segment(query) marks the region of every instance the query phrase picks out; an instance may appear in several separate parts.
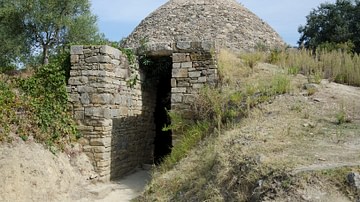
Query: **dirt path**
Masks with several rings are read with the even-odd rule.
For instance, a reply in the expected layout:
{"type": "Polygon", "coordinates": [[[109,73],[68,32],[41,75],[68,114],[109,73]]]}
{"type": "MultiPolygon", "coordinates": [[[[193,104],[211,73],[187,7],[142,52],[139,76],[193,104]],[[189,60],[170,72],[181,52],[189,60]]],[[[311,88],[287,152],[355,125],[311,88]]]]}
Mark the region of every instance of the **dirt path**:
{"type": "MultiPolygon", "coordinates": [[[[137,197],[143,191],[146,184],[150,179],[150,171],[140,170],[118,181],[110,183],[104,184],[99,184],[95,185],[94,189],[90,189],[89,191],[94,197],[96,202],[127,202],[137,197]]],[[[89,201],[88,198],[83,201],[89,201]]]]}

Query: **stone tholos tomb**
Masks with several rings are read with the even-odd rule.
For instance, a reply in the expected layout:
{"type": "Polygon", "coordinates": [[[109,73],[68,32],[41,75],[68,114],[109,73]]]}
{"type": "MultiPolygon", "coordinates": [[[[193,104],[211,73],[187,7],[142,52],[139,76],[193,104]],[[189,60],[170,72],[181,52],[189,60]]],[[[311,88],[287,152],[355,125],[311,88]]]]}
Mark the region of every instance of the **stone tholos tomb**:
{"type": "Polygon", "coordinates": [[[103,180],[115,179],[128,173],[144,164],[158,163],[160,159],[169,153],[176,136],[169,131],[162,131],[163,126],[171,123],[167,115],[167,110],[191,111],[190,106],[198,92],[204,85],[216,85],[218,77],[216,55],[218,48],[227,48],[236,51],[250,51],[257,46],[276,47],[284,44],[278,34],[269,26],[255,15],[234,0],[170,0],[143,20],[137,28],[124,41],[124,46],[136,50],[144,44],[140,43],[146,39],[147,66],[143,61],[135,60],[117,49],[107,46],[71,46],[71,69],[68,89],[69,93],[69,100],[74,118],[76,119],[83,136],[81,141],[97,172],[103,180]]]}

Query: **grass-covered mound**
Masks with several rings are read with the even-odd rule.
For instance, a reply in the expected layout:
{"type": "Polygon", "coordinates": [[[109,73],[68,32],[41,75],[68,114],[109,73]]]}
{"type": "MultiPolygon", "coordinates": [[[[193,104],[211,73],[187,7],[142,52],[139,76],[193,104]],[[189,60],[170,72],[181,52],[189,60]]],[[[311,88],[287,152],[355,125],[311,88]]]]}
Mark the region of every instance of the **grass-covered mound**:
{"type": "Polygon", "coordinates": [[[169,128],[183,135],[175,145],[171,154],[165,158],[163,163],[154,170],[153,178],[138,201],[302,201],[307,200],[340,201],[349,201],[359,197],[359,191],[350,186],[346,179],[348,172],[359,172],[359,149],[358,144],[360,140],[356,132],[360,130],[360,105],[357,101],[360,97],[360,88],[331,83],[321,78],[335,79],[340,74],[352,75],[354,80],[345,82],[355,84],[357,80],[356,55],[345,58],[346,54],[341,52],[323,53],[322,57],[333,53],[333,62],[338,61],[340,66],[329,66],[330,70],[326,68],[323,60],[317,59],[307,51],[292,51],[286,52],[276,52],[235,55],[225,51],[219,55],[219,68],[221,83],[215,88],[205,87],[193,104],[193,120],[184,119],[176,112],[171,112],[172,124],[169,128]],[[345,68],[346,61],[353,61],[354,68],[345,68]],[[271,62],[280,66],[263,63],[271,62]]]}

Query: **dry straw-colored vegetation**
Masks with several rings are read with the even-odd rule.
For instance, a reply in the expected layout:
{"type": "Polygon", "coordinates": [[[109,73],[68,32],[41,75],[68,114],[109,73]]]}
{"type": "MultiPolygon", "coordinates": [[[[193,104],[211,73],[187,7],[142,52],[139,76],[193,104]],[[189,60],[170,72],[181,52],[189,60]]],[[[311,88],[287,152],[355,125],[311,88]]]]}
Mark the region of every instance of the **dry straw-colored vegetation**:
{"type": "MultiPolygon", "coordinates": [[[[159,167],[155,168],[152,180],[138,201],[255,201],[271,193],[292,192],[294,187],[309,183],[306,179],[290,176],[289,172],[297,163],[308,161],[300,157],[280,160],[285,151],[294,151],[295,148],[308,150],[313,147],[305,141],[309,138],[306,133],[314,134],[315,130],[310,123],[309,128],[301,128],[297,121],[308,121],[313,117],[312,110],[301,101],[293,103],[288,112],[285,112],[279,121],[279,127],[270,127],[274,135],[269,139],[267,132],[261,133],[262,123],[265,119],[262,109],[256,108],[262,103],[272,103],[275,97],[281,94],[292,93],[303,90],[301,85],[294,85],[295,75],[302,73],[308,78],[308,83],[319,83],[324,78],[328,78],[334,81],[356,85],[360,84],[358,55],[337,51],[330,52],[322,51],[315,53],[304,50],[276,50],[265,52],[235,54],[229,51],[222,50],[218,56],[220,82],[217,87],[206,87],[201,90],[193,105],[193,120],[184,119],[179,113],[171,112],[172,124],[169,128],[182,137],[178,140],[171,153],[159,167]],[[296,118],[294,127],[287,125],[285,120],[296,118]],[[263,159],[262,154],[271,154],[276,154],[263,159]]],[[[336,118],[338,124],[345,122],[343,113],[336,118]]],[[[340,182],[331,176],[323,176],[326,180],[340,182]]],[[[337,177],[342,173],[335,169],[331,171],[337,177]]],[[[285,109],[284,106],[279,106],[279,109],[285,109]]],[[[344,186],[344,190],[348,190],[348,186],[344,186]]],[[[308,92],[309,95],[317,92],[308,92]]],[[[313,183],[319,182],[314,179],[313,183]]]]}
{"type": "Polygon", "coordinates": [[[340,83],[349,85],[360,86],[360,56],[355,53],[350,53],[346,51],[342,50],[336,50],[328,51],[325,49],[320,49],[315,52],[306,49],[300,50],[290,50],[281,50],[283,51],[276,50],[272,51],[269,58],[269,62],[281,66],[279,67],[287,68],[290,73],[294,74],[301,73],[309,77],[310,82],[317,82],[323,78],[340,83]]]}

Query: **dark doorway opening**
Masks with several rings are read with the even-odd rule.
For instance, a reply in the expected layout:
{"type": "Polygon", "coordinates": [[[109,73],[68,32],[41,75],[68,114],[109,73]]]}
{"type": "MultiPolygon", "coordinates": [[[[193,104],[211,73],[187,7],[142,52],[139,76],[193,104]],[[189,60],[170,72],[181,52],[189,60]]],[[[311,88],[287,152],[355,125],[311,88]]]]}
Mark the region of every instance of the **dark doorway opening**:
{"type": "Polygon", "coordinates": [[[145,71],[147,83],[153,86],[146,86],[152,88],[156,88],[156,101],[154,112],[155,131],[156,133],[154,140],[154,163],[157,165],[162,162],[164,157],[171,153],[172,143],[172,133],[170,130],[166,131],[163,130],[164,127],[170,125],[171,123],[170,117],[168,115],[168,111],[171,110],[171,88],[172,66],[172,58],[169,56],[165,57],[153,57],[147,58],[146,64],[143,68],[145,71]]]}

